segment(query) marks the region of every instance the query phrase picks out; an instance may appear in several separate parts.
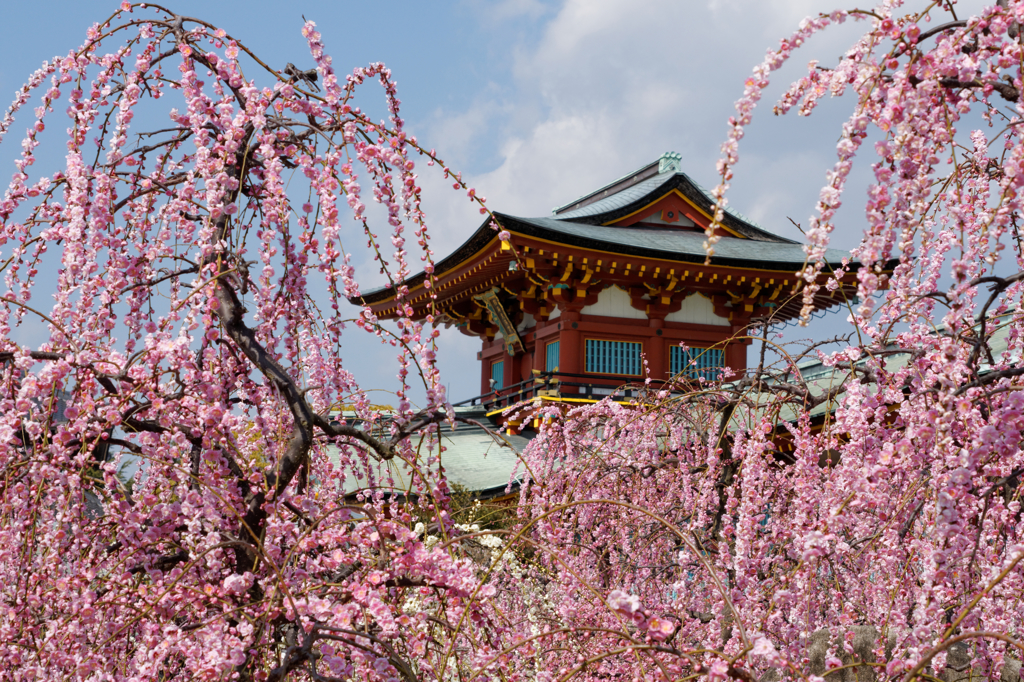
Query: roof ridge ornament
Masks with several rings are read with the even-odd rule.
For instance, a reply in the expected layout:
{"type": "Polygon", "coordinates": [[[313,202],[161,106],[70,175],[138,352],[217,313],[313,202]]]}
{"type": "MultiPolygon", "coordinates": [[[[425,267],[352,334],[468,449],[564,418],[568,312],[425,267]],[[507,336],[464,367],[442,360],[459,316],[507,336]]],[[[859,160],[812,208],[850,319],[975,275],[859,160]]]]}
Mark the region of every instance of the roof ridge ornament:
{"type": "Polygon", "coordinates": [[[658,171],[659,174],[671,172],[672,173],[676,173],[681,172],[681,167],[680,163],[682,158],[680,153],[670,151],[660,155],[658,171]]]}

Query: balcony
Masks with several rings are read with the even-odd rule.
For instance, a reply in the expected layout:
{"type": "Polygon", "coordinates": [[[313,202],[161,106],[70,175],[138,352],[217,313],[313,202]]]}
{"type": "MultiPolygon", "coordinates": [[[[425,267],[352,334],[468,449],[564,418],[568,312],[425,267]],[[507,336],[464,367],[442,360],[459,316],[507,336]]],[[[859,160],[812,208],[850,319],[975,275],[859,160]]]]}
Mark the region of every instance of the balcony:
{"type": "Polygon", "coordinates": [[[671,386],[673,394],[679,392],[680,385],[676,382],[654,380],[649,384],[634,376],[615,376],[588,374],[575,374],[555,371],[543,372],[535,371],[532,378],[453,404],[455,407],[482,406],[490,413],[521,403],[544,398],[566,402],[596,402],[610,395],[628,399],[636,397],[645,391],[656,390],[663,386],[671,386]]]}

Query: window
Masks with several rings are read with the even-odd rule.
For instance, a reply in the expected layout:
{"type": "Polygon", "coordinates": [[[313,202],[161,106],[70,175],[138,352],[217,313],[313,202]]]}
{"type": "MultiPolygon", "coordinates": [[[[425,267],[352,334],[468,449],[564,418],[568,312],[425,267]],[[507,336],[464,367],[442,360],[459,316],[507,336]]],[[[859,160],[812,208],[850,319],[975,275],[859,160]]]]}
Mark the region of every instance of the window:
{"type": "Polygon", "coordinates": [[[586,349],[585,368],[588,373],[631,375],[639,376],[641,372],[641,359],[642,343],[586,339],[586,349]]]}
{"type": "Polygon", "coordinates": [[[558,341],[547,344],[546,349],[545,370],[550,372],[558,370],[560,354],[560,342],[558,341]]]}
{"type": "Polygon", "coordinates": [[[718,370],[724,367],[724,353],[723,349],[690,348],[685,350],[678,346],[672,346],[670,354],[670,370],[673,376],[683,373],[686,378],[702,378],[713,380],[718,378],[718,370]]]}
{"type": "Polygon", "coordinates": [[[503,382],[504,368],[504,360],[492,363],[491,368],[491,372],[492,390],[501,390],[504,386],[503,382]]]}

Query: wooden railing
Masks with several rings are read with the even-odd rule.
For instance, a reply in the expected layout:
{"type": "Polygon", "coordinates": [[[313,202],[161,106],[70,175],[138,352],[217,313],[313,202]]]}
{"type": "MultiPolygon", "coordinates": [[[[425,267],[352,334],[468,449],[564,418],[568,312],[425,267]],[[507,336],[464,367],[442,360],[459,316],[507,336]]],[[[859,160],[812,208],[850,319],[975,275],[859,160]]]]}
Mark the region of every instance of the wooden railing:
{"type": "Polygon", "coordinates": [[[598,399],[615,392],[617,396],[628,398],[635,397],[640,391],[655,388],[666,383],[662,381],[653,381],[651,385],[645,385],[635,377],[564,373],[560,372],[544,372],[535,374],[530,379],[465,400],[453,403],[454,407],[480,405],[492,410],[500,409],[539,397],[566,397],[590,399],[598,399]]]}

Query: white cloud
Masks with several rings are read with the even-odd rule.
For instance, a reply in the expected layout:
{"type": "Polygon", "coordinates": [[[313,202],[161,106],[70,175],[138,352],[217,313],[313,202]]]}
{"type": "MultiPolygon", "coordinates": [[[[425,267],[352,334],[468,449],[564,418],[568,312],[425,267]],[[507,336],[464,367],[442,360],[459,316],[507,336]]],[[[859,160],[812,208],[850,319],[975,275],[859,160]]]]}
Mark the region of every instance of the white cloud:
{"type": "Polygon", "coordinates": [[[541,37],[534,47],[517,49],[512,90],[492,93],[501,100],[479,98],[469,111],[451,112],[446,123],[440,115],[431,127],[430,135],[442,147],[464,151],[467,139],[481,139],[481,120],[498,113],[491,130],[492,162],[475,164],[492,168],[473,177],[478,189],[491,199],[491,208],[519,214],[546,214],[548,210],[640,166],[668,150],[680,151],[690,162],[686,170],[704,183],[714,182],[713,168],[733,99],[742,91],[742,81],[767,48],[799,22],[815,3],[801,1],[752,3],[729,0],[701,5],[656,0],[639,4],[612,0],[568,0],[544,26],[541,37]]]}
{"type": "Polygon", "coordinates": [[[480,15],[486,23],[493,24],[521,17],[534,18],[541,16],[549,10],[544,3],[537,0],[467,0],[466,4],[480,15]]]}

